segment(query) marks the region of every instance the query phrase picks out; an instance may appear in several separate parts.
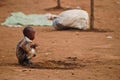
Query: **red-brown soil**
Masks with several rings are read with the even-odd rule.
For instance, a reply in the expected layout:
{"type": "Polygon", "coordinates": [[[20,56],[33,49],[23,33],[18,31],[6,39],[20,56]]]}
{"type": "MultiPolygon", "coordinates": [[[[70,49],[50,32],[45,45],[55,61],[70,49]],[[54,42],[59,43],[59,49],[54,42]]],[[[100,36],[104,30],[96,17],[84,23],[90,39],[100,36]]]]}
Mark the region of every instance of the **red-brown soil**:
{"type": "MultiPolygon", "coordinates": [[[[18,28],[2,26],[0,26],[0,80],[120,80],[120,0],[94,0],[95,2],[95,24],[94,28],[97,30],[91,31],[67,30],[60,31],[52,30],[52,27],[34,26],[36,27],[34,27],[37,33],[34,42],[38,44],[39,45],[38,49],[38,53],[36,57],[34,58],[33,59],[33,63],[34,61],[35,65],[29,68],[30,67],[25,67],[18,65],[17,60],[15,53],[16,43],[23,37],[22,30],[25,27],[18,28]]],[[[59,9],[51,9],[51,8],[56,6],[56,0],[0,0],[0,23],[2,23],[5,19],[7,17],[13,12],[17,12],[20,11],[25,13],[26,14],[30,14],[37,13],[35,14],[53,13],[57,14],[63,11],[63,9],[57,10],[59,9]]],[[[66,8],[67,7],[75,8],[75,7],[79,6],[83,9],[87,10],[90,15],[90,0],[61,0],[62,2],[62,7],[66,8]]]]}

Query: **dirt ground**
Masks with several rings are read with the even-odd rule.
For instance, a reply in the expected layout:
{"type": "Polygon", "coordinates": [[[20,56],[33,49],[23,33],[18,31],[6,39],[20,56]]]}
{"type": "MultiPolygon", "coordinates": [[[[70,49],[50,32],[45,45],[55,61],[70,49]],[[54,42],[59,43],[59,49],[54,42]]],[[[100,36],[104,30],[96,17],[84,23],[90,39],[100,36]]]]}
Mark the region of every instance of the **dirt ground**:
{"type": "MultiPolygon", "coordinates": [[[[34,65],[35,66],[29,67],[25,67],[18,65],[17,60],[15,53],[16,43],[23,37],[22,32],[23,27],[19,28],[0,26],[0,80],[120,80],[120,0],[94,0],[95,2],[95,24],[94,28],[97,30],[91,31],[70,30],[60,31],[52,30],[51,26],[46,27],[40,26],[36,26],[34,27],[37,33],[34,42],[38,44],[39,45],[38,49],[38,53],[36,57],[33,59],[34,65]]],[[[62,9],[58,10],[51,9],[51,8],[56,6],[56,0],[0,0],[0,23],[2,23],[5,19],[5,18],[9,16],[11,12],[17,12],[21,11],[25,13],[26,14],[30,14],[35,13],[40,14],[49,13],[53,13],[57,14],[63,11],[62,9]]],[[[65,8],[75,8],[79,6],[83,9],[87,10],[90,15],[90,0],[61,0],[62,2],[62,6],[65,8]]]]}

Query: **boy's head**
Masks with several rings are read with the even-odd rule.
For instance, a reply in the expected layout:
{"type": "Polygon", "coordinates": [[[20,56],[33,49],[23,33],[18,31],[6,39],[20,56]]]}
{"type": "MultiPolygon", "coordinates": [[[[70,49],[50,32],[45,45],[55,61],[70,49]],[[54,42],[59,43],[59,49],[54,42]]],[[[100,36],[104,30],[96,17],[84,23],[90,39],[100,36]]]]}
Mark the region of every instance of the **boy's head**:
{"type": "Polygon", "coordinates": [[[25,27],[23,30],[23,32],[24,36],[28,37],[30,40],[34,40],[35,36],[35,30],[31,27],[27,26],[29,27],[25,27]]]}

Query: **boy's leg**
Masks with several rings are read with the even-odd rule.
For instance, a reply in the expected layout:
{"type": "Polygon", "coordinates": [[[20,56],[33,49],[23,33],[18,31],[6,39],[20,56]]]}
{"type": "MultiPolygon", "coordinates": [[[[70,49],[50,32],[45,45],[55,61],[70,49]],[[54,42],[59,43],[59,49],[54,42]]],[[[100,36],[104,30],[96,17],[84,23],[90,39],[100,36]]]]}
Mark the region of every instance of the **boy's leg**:
{"type": "Polygon", "coordinates": [[[33,65],[31,64],[33,63],[29,60],[31,59],[27,59],[26,54],[24,54],[20,56],[18,60],[20,65],[27,66],[33,65]]]}
{"type": "Polygon", "coordinates": [[[16,54],[18,59],[18,63],[21,65],[23,65],[23,64],[25,57],[25,51],[21,48],[18,49],[16,54]]]}
{"type": "Polygon", "coordinates": [[[30,54],[26,53],[23,49],[21,49],[18,54],[18,60],[19,64],[27,66],[32,65],[32,62],[29,60],[33,58],[31,57],[34,57],[36,54],[34,49],[31,50],[30,54]]]}
{"type": "Polygon", "coordinates": [[[34,56],[35,58],[36,54],[35,49],[31,49],[31,51],[28,55],[26,52],[27,56],[26,54],[25,58],[24,62],[25,61],[27,65],[32,65],[32,62],[30,61],[34,56]]]}
{"type": "Polygon", "coordinates": [[[26,56],[25,54],[20,54],[18,58],[18,62],[20,65],[24,65],[25,60],[26,56]]]}
{"type": "Polygon", "coordinates": [[[24,62],[24,65],[29,66],[33,64],[30,60],[31,59],[26,58],[28,57],[26,56],[23,62],[24,62]]]}

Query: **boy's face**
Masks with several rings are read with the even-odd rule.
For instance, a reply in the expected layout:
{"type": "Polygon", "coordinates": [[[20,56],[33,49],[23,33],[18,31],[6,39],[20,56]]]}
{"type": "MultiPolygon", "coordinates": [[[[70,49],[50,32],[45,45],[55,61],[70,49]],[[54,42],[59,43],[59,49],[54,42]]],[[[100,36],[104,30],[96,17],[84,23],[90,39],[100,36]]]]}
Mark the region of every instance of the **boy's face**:
{"type": "Polygon", "coordinates": [[[28,36],[27,36],[30,40],[34,40],[35,38],[35,31],[29,31],[28,36]]]}

